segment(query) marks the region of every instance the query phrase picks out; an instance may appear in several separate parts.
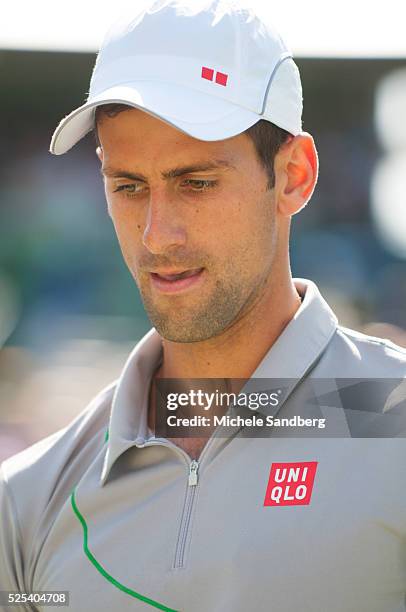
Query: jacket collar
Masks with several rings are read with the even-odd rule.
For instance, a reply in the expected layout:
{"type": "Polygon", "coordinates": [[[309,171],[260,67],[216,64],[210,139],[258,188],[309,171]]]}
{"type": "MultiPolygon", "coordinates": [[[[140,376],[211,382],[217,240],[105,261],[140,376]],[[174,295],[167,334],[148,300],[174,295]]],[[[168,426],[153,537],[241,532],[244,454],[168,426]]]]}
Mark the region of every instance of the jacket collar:
{"type": "Polygon", "coordinates": [[[105,483],[112,466],[119,456],[132,446],[143,446],[148,438],[152,435],[147,424],[147,415],[150,384],[153,375],[159,364],[162,357],[162,345],[160,336],[153,328],[139,341],[129,356],[119,377],[112,401],[107,444],[107,450],[104,461],[101,477],[101,484],[105,483]]]}
{"type": "Polygon", "coordinates": [[[279,411],[282,406],[297,385],[309,372],[321,356],[335,333],[338,325],[337,317],[322,296],[315,283],[306,279],[294,278],[294,284],[303,301],[298,310],[260,363],[243,389],[244,393],[265,391],[269,391],[270,378],[274,389],[278,384],[278,380],[283,390],[282,399],[275,408],[267,407],[259,408],[258,411],[265,415],[274,414],[279,411]],[[262,386],[260,379],[264,379],[262,386]]]}

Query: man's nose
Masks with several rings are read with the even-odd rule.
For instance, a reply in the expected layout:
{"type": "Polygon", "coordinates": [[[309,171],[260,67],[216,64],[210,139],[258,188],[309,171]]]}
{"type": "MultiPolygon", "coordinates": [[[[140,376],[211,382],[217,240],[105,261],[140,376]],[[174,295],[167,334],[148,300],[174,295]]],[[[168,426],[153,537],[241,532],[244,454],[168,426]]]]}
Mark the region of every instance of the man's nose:
{"type": "Polygon", "coordinates": [[[172,248],[184,245],[186,241],[186,232],[179,209],[175,202],[161,191],[159,193],[151,194],[150,196],[145,229],[143,235],[143,244],[152,254],[163,254],[172,248]]]}

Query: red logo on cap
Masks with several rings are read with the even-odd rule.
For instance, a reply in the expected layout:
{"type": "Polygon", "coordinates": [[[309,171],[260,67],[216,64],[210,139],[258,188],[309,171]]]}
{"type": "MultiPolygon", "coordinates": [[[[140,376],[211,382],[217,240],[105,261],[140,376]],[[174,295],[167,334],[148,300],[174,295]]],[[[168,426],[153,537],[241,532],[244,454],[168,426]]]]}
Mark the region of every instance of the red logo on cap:
{"type": "Polygon", "coordinates": [[[318,462],[313,461],[311,462],[283,463],[273,463],[271,467],[269,479],[263,506],[302,505],[309,505],[318,462]]]}
{"type": "MultiPolygon", "coordinates": [[[[202,67],[201,76],[203,78],[208,80],[213,81],[214,73],[214,69],[206,67],[202,67]]],[[[227,84],[228,75],[224,73],[220,72],[216,72],[215,81],[216,83],[221,85],[226,86],[227,84]]]]}

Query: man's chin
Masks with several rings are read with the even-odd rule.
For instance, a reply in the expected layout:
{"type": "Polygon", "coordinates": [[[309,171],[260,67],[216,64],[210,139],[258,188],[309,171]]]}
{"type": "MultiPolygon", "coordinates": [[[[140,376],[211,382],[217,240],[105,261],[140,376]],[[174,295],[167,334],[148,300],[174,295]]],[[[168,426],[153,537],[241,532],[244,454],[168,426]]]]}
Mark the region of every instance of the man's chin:
{"type": "Polygon", "coordinates": [[[240,297],[237,291],[227,292],[220,288],[207,300],[201,295],[197,304],[191,301],[174,304],[170,299],[163,307],[148,296],[142,295],[145,310],[150,321],[162,338],[170,342],[183,343],[189,343],[204,342],[220,335],[233,324],[241,308],[240,297]]]}
{"type": "Polygon", "coordinates": [[[195,327],[189,328],[183,325],[179,326],[175,326],[172,324],[163,324],[162,321],[157,322],[151,321],[160,336],[167,341],[179,343],[190,343],[206,341],[214,335],[210,332],[204,333],[195,327]]]}
{"type": "Polygon", "coordinates": [[[183,343],[189,343],[202,342],[211,338],[215,335],[213,325],[208,321],[200,321],[196,318],[193,322],[189,321],[183,316],[181,320],[175,321],[173,317],[160,317],[147,311],[148,316],[152,324],[162,338],[170,342],[183,343]]]}

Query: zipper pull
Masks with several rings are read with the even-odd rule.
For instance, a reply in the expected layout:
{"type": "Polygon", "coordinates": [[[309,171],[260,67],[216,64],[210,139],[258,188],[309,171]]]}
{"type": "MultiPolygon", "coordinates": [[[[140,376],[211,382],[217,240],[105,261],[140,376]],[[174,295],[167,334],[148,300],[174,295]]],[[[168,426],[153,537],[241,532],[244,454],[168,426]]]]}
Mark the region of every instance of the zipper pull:
{"type": "Polygon", "coordinates": [[[198,481],[197,471],[199,466],[198,461],[194,460],[192,460],[189,467],[189,473],[188,482],[189,486],[196,486],[198,481]]]}

